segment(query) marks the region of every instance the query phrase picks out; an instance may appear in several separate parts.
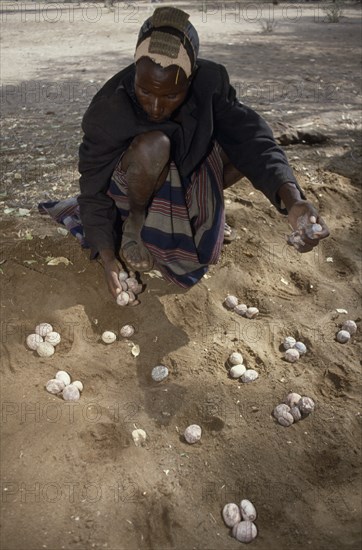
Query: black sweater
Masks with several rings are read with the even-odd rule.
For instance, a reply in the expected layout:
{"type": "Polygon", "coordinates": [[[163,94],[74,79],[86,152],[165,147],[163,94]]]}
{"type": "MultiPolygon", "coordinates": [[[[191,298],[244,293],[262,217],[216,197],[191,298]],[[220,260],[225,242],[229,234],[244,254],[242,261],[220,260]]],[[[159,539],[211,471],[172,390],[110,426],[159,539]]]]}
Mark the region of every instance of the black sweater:
{"type": "Polygon", "coordinates": [[[210,152],[214,139],[219,143],[235,167],[281,211],[277,191],[283,183],[291,182],[298,186],[284,153],[276,143],[268,125],[257,113],[239,102],[234,89],[230,84],[227,72],[224,66],[200,58],[187,98],[178,111],[177,122],[170,120],[160,123],[151,122],[138,103],[134,91],[135,64],[129,66],[111,78],[94,97],[84,116],[82,124],[84,135],[79,152],[80,187],[81,193],[78,198],[81,218],[87,240],[93,249],[114,248],[113,228],[116,215],[116,210],[113,200],[106,195],[112,173],[121,155],[128,147],[136,135],[153,130],[162,130],[171,140],[171,156],[182,176],[189,176],[210,152]]]}

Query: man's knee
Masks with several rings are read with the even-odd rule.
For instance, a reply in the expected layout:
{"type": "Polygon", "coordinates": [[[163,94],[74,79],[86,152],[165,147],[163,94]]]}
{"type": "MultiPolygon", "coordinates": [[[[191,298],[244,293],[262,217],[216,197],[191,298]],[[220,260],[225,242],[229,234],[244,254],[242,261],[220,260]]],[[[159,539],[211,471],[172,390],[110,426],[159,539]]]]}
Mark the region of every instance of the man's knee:
{"type": "Polygon", "coordinates": [[[133,140],[122,161],[122,167],[125,171],[132,164],[138,166],[140,170],[156,177],[158,177],[170,160],[170,140],[162,131],[152,131],[136,136],[133,140]]]}
{"type": "Polygon", "coordinates": [[[223,180],[223,188],[225,189],[229,187],[237,182],[245,176],[233,165],[228,157],[222,149],[220,153],[224,168],[223,180]]]}

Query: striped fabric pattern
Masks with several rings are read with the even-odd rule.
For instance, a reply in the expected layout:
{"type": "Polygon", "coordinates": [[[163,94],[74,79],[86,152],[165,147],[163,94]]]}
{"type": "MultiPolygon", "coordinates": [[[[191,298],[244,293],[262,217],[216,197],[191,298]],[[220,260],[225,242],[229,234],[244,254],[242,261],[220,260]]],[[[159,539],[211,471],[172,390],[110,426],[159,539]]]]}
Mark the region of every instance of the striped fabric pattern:
{"type": "MultiPolygon", "coordinates": [[[[169,173],[164,184],[156,194],[149,206],[141,235],[145,245],[153,257],[157,266],[166,278],[182,287],[189,287],[197,283],[206,272],[209,265],[217,263],[219,259],[223,242],[225,221],[223,191],[223,165],[220,155],[220,147],[216,143],[210,154],[199,168],[188,178],[181,178],[174,163],[171,163],[169,173]]],[[[112,197],[124,220],[128,215],[129,207],[127,194],[128,186],[125,175],[119,164],[113,174],[108,194],[112,197]]]]}
{"type": "Polygon", "coordinates": [[[78,239],[83,248],[90,248],[84,237],[84,233],[80,217],[78,201],[76,197],[72,197],[70,198],[58,201],[51,201],[39,203],[38,208],[41,215],[50,215],[57,223],[64,225],[67,230],[75,237],[78,239]]]}
{"type": "MultiPolygon", "coordinates": [[[[169,173],[164,184],[155,195],[148,208],[144,226],[141,234],[144,244],[154,258],[155,266],[163,273],[164,277],[181,287],[187,288],[198,282],[206,272],[209,265],[217,263],[219,259],[223,242],[225,221],[223,191],[223,165],[220,155],[220,148],[216,142],[211,152],[199,168],[188,178],[181,178],[175,165],[172,161],[169,173]]],[[[50,215],[58,222],[64,225],[80,242],[82,246],[87,247],[79,214],[79,208],[76,197],[60,201],[55,201],[39,204],[40,213],[50,215]]],[[[121,160],[113,173],[107,194],[113,199],[123,221],[128,216],[129,206],[127,193],[128,187],[125,175],[120,166],[121,160]]]]}

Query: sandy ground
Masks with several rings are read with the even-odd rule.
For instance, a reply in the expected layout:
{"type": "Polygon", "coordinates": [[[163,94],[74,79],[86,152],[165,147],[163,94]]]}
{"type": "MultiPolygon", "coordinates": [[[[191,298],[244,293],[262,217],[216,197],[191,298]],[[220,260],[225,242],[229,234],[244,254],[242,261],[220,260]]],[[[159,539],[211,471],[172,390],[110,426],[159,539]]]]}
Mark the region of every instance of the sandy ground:
{"type": "Polygon", "coordinates": [[[61,234],[52,222],[37,215],[37,201],[77,194],[77,148],[81,139],[80,120],[94,93],[107,79],[131,61],[137,30],[155,5],[121,2],[112,13],[100,5],[3,3],[2,46],[2,181],[0,221],[4,237],[1,260],[2,517],[1,548],[5,550],[71,549],[226,550],[240,547],[223,523],[220,513],[225,503],[248,498],[257,506],[259,537],[251,544],[256,550],[361,549],[360,419],[361,415],[359,366],[361,334],[359,283],[360,233],[360,19],[358,5],[348,5],[339,24],[329,24],[320,4],[278,5],[260,4],[258,11],[242,4],[184,4],[201,36],[201,55],[225,63],[240,98],[264,115],[272,123],[279,119],[301,128],[318,130],[328,136],[326,143],[312,146],[302,143],[285,149],[306,194],[319,208],[331,228],[331,237],[310,254],[302,256],[286,245],[287,223],[248,182],[240,182],[226,193],[227,217],[240,237],[224,249],[220,263],[196,286],[186,293],[159,279],[143,276],[146,286],[139,308],[118,308],[108,294],[100,264],[91,262],[71,236],[61,234]],[[287,429],[277,424],[270,413],[290,390],[312,397],[318,404],[313,415],[287,429]],[[25,347],[25,337],[42,321],[50,322],[63,337],[52,359],[42,359],[25,347]],[[44,385],[61,368],[85,384],[80,402],[71,405],[45,392],[44,385]],[[247,365],[260,373],[257,381],[247,386],[229,378],[224,364],[230,352],[239,350],[247,365]],[[258,318],[250,321],[224,309],[222,303],[228,292],[261,310],[258,318]],[[280,343],[287,334],[305,342],[309,352],[292,366],[283,359],[280,343]],[[120,338],[109,347],[101,343],[100,336],[105,329],[118,331],[127,322],[137,327],[132,341],[120,338]],[[347,345],[338,344],[334,337],[343,320],[354,319],[360,329],[347,345]],[[202,441],[192,447],[181,437],[186,425],[198,422],[203,430],[202,441]],[[159,385],[151,380],[150,370],[159,363],[169,367],[170,377],[159,385]],[[137,426],[149,435],[145,446],[136,448],[130,434],[137,426]],[[69,265],[48,266],[50,256],[70,259],[69,265]],[[276,21],[271,33],[261,32],[267,21],[276,21]],[[133,342],[141,347],[137,359],[131,353],[133,342]]]}

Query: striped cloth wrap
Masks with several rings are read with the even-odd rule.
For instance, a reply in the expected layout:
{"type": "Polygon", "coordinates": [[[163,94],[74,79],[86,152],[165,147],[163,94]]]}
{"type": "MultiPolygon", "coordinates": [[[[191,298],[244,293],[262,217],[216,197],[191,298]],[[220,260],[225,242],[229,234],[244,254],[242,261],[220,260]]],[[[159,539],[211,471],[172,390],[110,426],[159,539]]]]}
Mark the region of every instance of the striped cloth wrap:
{"type": "MultiPolygon", "coordinates": [[[[223,242],[225,218],[223,192],[223,167],[219,145],[215,143],[211,152],[201,165],[187,178],[181,178],[175,164],[171,161],[169,173],[165,182],[153,197],[147,209],[145,221],[141,234],[143,242],[154,259],[155,267],[160,270],[165,278],[184,288],[192,286],[200,280],[207,271],[209,265],[218,263],[223,242]]],[[[39,204],[40,214],[48,214],[68,229],[80,242],[82,246],[87,247],[79,214],[79,208],[76,197],[60,201],[55,201],[39,204]]],[[[125,174],[121,168],[121,159],[113,172],[107,193],[114,201],[122,220],[126,219],[129,213],[128,186],[125,174]]]]}

